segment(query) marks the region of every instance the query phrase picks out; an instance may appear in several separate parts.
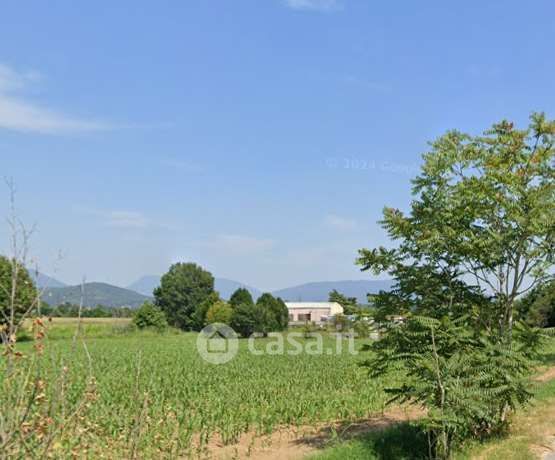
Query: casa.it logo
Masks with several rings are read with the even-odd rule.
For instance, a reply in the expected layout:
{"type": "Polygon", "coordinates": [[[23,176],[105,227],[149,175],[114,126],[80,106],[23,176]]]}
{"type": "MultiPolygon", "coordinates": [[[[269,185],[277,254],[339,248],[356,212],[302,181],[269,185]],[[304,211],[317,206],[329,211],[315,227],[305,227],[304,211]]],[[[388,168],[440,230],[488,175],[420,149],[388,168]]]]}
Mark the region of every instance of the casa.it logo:
{"type": "Polygon", "coordinates": [[[197,350],[201,357],[206,361],[212,364],[224,364],[232,360],[237,354],[239,344],[237,335],[232,328],[222,323],[212,323],[203,328],[197,337],[197,350]]]}

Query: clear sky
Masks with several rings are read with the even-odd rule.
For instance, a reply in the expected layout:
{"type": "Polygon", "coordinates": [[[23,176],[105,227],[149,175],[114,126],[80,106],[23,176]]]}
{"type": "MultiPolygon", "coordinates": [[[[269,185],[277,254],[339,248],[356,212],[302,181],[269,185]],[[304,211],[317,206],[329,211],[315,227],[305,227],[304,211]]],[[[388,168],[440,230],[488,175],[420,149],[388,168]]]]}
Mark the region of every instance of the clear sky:
{"type": "MultiPolygon", "coordinates": [[[[451,127],[477,134],[498,119],[509,118],[522,125],[533,109],[555,113],[555,3],[551,1],[421,1],[313,0],[59,1],[3,1],[0,9],[0,175],[13,177],[18,186],[17,204],[24,220],[39,226],[30,246],[43,271],[71,284],[86,279],[126,285],[142,275],[162,273],[176,260],[199,262],[220,277],[226,277],[267,290],[309,281],[365,278],[354,264],[357,249],[388,243],[377,222],[384,204],[406,208],[410,201],[410,177],[415,174],[428,142],[451,127]],[[55,263],[59,249],[64,259],[55,263]]],[[[7,214],[7,188],[0,189],[0,213],[7,214]]],[[[7,247],[6,227],[0,227],[1,248],[7,247]]]]}

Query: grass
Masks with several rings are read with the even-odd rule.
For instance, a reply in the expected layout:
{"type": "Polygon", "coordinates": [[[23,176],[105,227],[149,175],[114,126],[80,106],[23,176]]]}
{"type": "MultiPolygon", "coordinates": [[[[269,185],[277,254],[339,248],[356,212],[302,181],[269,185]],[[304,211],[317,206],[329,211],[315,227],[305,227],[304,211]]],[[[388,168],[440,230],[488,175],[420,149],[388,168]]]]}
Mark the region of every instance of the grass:
{"type": "MultiPolygon", "coordinates": [[[[131,318],[81,318],[81,336],[87,339],[92,338],[114,337],[122,334],[126,334],[130,332],[131,318]]],[[[72,339],[75,334],[78,322],[76,318],[53,318],[50,320],[45,320],[49,326],[47,329],[48,339],[53,340],[68,339],[72,339]]],[[[32,340],[31,321],[27,320],[18,334],[18,341],[21,342],[32,340]]]]}
{"type": "Polygon", "coordinates": [[[368,433],[354,440],[334,445],[311,458],[315,460],[360,460],[365,459],[370,460],[385,459],[410,460],[427,459],[427,440],[418,429],[415,425],[408,423],[401,423],[388,428],[368,433]]]}

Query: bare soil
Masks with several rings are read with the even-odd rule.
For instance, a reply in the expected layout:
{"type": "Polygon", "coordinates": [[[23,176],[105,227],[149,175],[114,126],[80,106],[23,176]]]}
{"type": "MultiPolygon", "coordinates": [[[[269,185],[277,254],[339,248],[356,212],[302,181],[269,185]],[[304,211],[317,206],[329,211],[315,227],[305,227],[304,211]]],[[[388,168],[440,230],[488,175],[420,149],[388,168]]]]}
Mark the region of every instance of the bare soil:
{"type": "Polygon", "coordinates": [[[537,382],[546,382],[550,380],[555,379],[555,367],[551,367],[551,368],[544,369],[534,380],[537,382]]]}
{"type": "Polygon", "coordinates": [[[419,418],[424,414],[423,410],[413,407],[395,407],[381,414],[366,419],[349,422],[340,421],[312,426],[292,427],[284,427],[266,436],[261,436],[254,433],[245,433],[236,444],[225,446],[217,438],[211,441],[203,459],[226,460],[239,459],[262,460],[299,460],[325,447],[333,440],[337,439],[348,440],[372,431],[382,430],[395,424],[419,418]]]}

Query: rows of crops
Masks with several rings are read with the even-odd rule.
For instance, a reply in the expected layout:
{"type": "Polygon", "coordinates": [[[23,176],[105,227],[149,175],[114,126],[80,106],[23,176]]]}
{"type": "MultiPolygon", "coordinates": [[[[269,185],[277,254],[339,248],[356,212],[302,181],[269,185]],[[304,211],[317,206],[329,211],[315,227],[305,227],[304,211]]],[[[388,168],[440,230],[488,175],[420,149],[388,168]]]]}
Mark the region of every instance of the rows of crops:
{"type": "MultiPolygon", "coordinates": [[[[331,420],[360,418],[383,409],[384,397],[380,383],[369,379],[365,370],[357,364],[365,355],[352,356],[345,348],[342,354],[258,356],[249,353],[245,342],[241,341],[239,353],[231,363],[217,366],[204,362],[196,351],[194,334],[162,335],[132,335],[86,341],[90,362],[81,343],[74,345],[71,340],[51,341],[47,346],[48,363],[41,371],[51,375],[44,380],[53,381],[61,366],[66,366],[68,375],[65,396],[75,404],[85,391],[89,374],[95,378],[95,399],[82,418],[86,427],[82,429],[83,436],[94,451],[99,439],[114,452],[131,449],[143,453],[172,456],[205,446],[216,436],[224,443],[234,443],[243,432],[268,433],[283,425],[302,425],[331,420]]],[[[59,391],[54,384],[49,391],[59,391]]]]}

